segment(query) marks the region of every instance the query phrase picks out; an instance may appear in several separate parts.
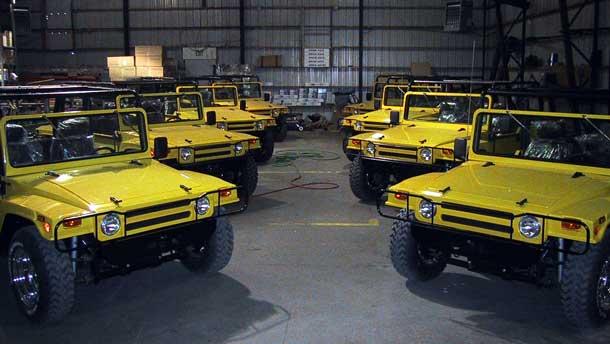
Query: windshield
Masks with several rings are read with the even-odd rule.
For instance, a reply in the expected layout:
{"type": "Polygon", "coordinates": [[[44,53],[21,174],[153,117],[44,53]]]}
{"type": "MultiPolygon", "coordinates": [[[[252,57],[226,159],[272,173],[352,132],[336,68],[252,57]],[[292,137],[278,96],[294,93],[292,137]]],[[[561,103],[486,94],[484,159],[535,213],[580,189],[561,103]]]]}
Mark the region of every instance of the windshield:
{"type": "Polygon", "coordinates": [[[146,113],[149,125],[198,121],[203,119],[199,95],[194,93],[186,94],[143,94],[138,98],[139,104],[134,96],[128,96],[120,97],[120,108],[141,107],[146,113]]]}
{"type": "Polygon", "coordinates": [[[407,96],[408,102],[408,120],[419,121],[437,122],[467,124],[472,123],[474,113],[478,108],[488,108],[488,99],[480,96],[437,95],[432,93],[420,94],[410,94],[407,96]]]}
{"type": "Polygon", "coordinates": [[[2,116],[11,115],[37,114],[44,113],[63,112],[94,110],[115,109],[115,103],[111,96],[105,97],[84,97],[77,95],[71,95],[59,97],[48,97],[37,99],[28,99],[4,100],[0,101],[0,113],[2,116]]]}
{"type": "Polygon", "coordinates": [[[239,93],[239,97],[244,98],[262,98],[262,94],[261,85],[258,83],[237,83],[236,85],[238,89],[239,93]]]}
{"type": "Polygon", "coordinates": [[[388,106],[402,106],[403,104],[404,96],[410,87],[406,86],[386,86],[384,89],[384,93],[383,98],[384,102],[383,105],[388,106]]]}
{"type": "Polygon", "coordinates": [[[101,114],[60,116],[17,119],[7,121],[4,129],[7,143],[8,159],[12,167],[22,167],[117,155],[144,151],[146,148],[143,115],[139,112],[119,112],[114,111],[101,114]]]}
{"type": "Polygon", "coordinates": [[[203,107],[216,107],[237,106],[237,94],[236,87],[229,87],[200,88],[198,89],[203,99],[203,107]]]}
{"type": "Polygon", "coordinates": [[[603,167],[610,167],[610,121],[595,119],[545,116],[541,115],[496,113],[490,115],[489,123],[486,116],[479,116],[474,147],[475,152],[480,154],[501,156],[519,159],[525,159],[603,167]],[[488,129],[485,129],[488,122],[488,129]]]}

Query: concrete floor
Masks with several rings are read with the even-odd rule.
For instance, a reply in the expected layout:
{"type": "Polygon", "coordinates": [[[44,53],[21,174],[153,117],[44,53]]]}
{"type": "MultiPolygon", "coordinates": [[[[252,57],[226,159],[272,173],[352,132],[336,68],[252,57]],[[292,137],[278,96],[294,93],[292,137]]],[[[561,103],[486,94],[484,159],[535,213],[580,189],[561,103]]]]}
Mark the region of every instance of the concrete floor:
{"type": "MultiPolygon", "coordinates": [[[[609,343],[610,339],[608,328],[586,335],[575,335],[563,317],[556,291],[482,275],[451,267],[438,279],[425,284],[409,285],[391,267],[388,250],[390,220],[380,219],[372,205],[358,202],[348,189],[348,162],[341,153],[338,133],[317,131],[302,133],[290,132],[288,141],[276,145],[276,153],[304,147],[334,152],[340,159],[329,161],[299,160],[295,163],[303,176],[302,182],[334,182],[340,189],[328,191],[290,190],[253,198],[248,212],[231,218],[236,232],[236,246],[232,262],[219,276],[203,277],[189,273],[178,263],[172,263],[79,288],[77,304],[71,316],[61,324],[40,328],[28,324],[18,312],[5,282],[0,284],[0,344],[27,343],[173,343],[449,343],[609,343]]],[[[297,175],[293,166],[279,167],[269,164],[261,167],[258,194],[286,186],[297,175]]],[[[5,281],[6,265],[3,261],[0,270],[5,281]]]]}

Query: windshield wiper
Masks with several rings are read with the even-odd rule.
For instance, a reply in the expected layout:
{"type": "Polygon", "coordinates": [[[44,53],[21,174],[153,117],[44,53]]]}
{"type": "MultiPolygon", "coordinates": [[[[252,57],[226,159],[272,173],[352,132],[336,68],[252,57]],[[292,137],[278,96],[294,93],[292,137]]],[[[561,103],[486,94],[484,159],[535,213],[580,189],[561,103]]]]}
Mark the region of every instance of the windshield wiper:
{"type": "Polygon", "coordinates": [[[610,138],[598,127],[589,119],[585,116],[583,116],[583,119],[588,123],[603,137],[609,142],[610,142],[610,138]]]}

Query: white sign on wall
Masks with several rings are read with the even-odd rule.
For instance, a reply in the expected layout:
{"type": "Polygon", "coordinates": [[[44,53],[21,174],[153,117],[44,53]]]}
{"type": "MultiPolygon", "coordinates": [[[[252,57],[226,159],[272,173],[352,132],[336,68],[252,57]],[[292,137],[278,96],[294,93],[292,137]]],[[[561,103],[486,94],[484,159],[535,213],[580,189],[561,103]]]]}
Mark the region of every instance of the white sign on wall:
{"type": "Polygon", "coordinates": [[[324,48],[304,48],[304,67],[321,68],[330,66],[330,49],[324,48]]]}
{"type": "Polygon", "coordinates": [[[183,60],[216,60],[216,47],[183,47],[183,60]]]}

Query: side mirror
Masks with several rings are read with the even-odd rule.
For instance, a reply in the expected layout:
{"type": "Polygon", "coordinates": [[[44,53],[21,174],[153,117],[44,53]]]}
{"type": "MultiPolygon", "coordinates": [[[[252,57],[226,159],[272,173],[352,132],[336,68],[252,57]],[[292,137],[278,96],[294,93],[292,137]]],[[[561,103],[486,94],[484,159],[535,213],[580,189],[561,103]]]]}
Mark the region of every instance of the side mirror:
{"type": "Polygon", "coordinates": [[[216,112],[214,111],[210,111],[206,113],[206,124],[209,125],[215,125],[217,121],[216,114],[216,112]]]}
{"type": "Polygon", "coordinates": [[[454,142],[454,155],[455,159],[465,161],[467,158],[467,139],[465,138],[456,138],[454,142]]]}
{"type": "Polygon", "coordinates": [[[374,106],[375,110],[379,110],[381,107],[381,100],[375,100],[374,102],[374,106]]]}
{"type": "Polygon", "coordinates": [[[162,159],[168,156],[168,141],[166,137],[158,137],[154,139],[154,146],[153,150],[154,158],[157,159],[162,159]]]}
{"type": "Polygon", "coordinates": [[[400,122],[400,115],[399,111],[391,111],[390,114],[390,124],[393,125],[398,125],[400,122]]]}
{"type": "Polygon", "coordinates": [[[240,100],[240,109],[244,111],[246,110],[247,106],[247,101],[245,100],[240,100]]]}
{"type": "Polygon", "coordinates": [[[373,94],[370,92],[366,92],[366,101],[369,102],[372,100],[373,100],[373,94]]]}
{"type": "Polygon", "coordinates": [[[264,101],[265,101],[269,102],[271,99],[271,95],[268,93],[264,93],[264,101]]]}

